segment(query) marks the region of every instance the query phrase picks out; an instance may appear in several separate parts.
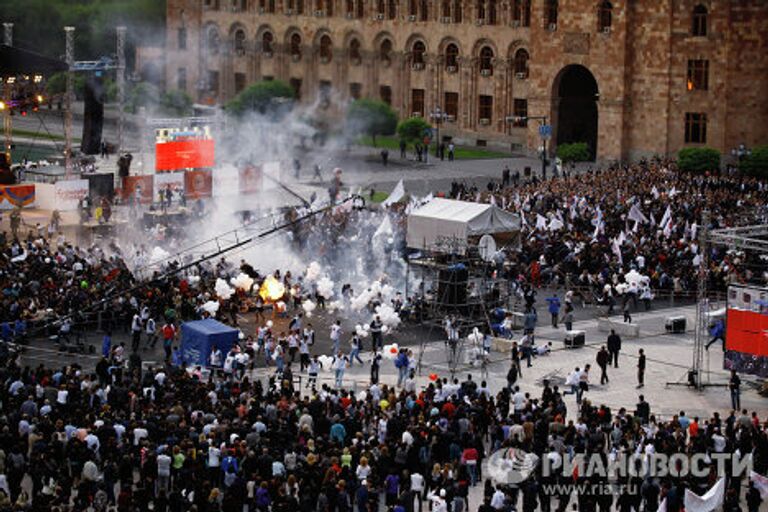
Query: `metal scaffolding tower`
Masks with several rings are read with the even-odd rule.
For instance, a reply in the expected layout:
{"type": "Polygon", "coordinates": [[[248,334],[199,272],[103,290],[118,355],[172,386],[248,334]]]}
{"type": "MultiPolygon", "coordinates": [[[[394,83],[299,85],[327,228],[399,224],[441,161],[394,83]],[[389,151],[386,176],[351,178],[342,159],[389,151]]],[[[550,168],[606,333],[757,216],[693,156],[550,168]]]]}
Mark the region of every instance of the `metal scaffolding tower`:
{"type": "Polygon", "coordinates": [[[709,238],[710,211],[705,209],[702,213],[702,225],[698,235],[700,244],[699,251],[700,259],[698,275],[697,292],[697,304],[692,367],[692,380],[697,389],[702,388],[702,370],[704,354],[704,345],[709,329],[708,321],[709,317],[709,300],[707,296],[709,276],[709,238]]]}
{"type": "Polygon", "coordinates": [[[126,68],[125,53],[126,31],[126,26],[117,26],[117,56],[118,62],[116,78],[118,97],[118,106],[119,110],[118,117],[118,137],[117,150],[118,154],[122,154],[123,148],[124,127],[125,117],[124,109],[125,95],[125,72],[126,68]]]}
{"type": "MultiPolygon", "coordinates": [[[[12,129],[11,110],[8,104],[3,110],[4,138],[4,152],[10,166],[11,161],[12,129]]],[[[13,23],[6,22],[3,23],[4,33],[4,44],[8,46],[12,46],[13,40],[13,23]]],[[[11,97],[11,84],[6,80],[3,86],[3,99],[7,102],[11,97]]]]}
{"type": "Polygon", "coordinates": [[[13,28],[14,24],[11,22],[3,22],[4,34],[4,39],[3,43],[7,46],[13,46],[13,28]]]}
{"type": "Polygon", "coordinates": [[[73,117],[72,113],[73,77],[74,53],[74,37],[75,27],[71,26],[64,27],[65,33],[65,57],[68,68],[66,76],[65,109],[65,121],[64,125],[65,133],[65,162],[66,178],[70,180],[72,173],[72,125],[73,117]]]}

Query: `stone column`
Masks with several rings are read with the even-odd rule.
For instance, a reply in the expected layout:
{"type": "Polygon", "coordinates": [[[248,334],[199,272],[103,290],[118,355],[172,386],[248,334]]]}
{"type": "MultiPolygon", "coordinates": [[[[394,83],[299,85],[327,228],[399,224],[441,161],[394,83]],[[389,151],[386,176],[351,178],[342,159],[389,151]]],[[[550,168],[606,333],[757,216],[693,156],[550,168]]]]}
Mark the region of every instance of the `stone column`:
{"type": "Polygon", "coordinates": [[[377,99],[380,99],[379,90],[379,66],[381,65],[381,61],[376,58],[375,52],[361,51],[361,64],[364,68],[364,78],[362,86],[362,92],[364,97],[369,97],[377,99]]]}
{"type": "Polygon", "coordinates": [[[461,130],[466,130],[471,127],[472,117],[472,111],[471,106],[473,102],[473,91],[472,82],[476,79],[472,77],[472,57],[459,57],[459,67],[460,81],[459,90],[460,94],[459,99],[459,117],[457,124],[461,130]]]}
{"type": "Polygon", "coordinates": [[[436,76],[437,70],[437,59],[435,55],[431,54],[427,54],[425,57],[425,70],[426,76],[425,83],[424,106],[424,112],[425,118],[429,123],[429,113],[438,103],[438,98],[436,98],[436,85],[437,80],[436,76]]]}
{"type": "Polygon", "coordinates": [[[506,105],[506,100],[505,77],[507,73],[507,67],[506,60],[502,58],[496,57],[493,61],[493,94],[494,98],[493,103],[493,112],[492,127],[496,133],[504,133],[504,121],[506,105]]]}
{"type": "Polygon", "coordinates": [[[304,75],[304,80],[302,84],[302,96],[305,96],[309,103],[319,98],[319,83],[317,69],[319,62],[319,48],[308,45],[302,45],[302,58],[305,70],[304,75]],[[315,95],[310,97],[307,93],[313,92],[315,95]]]}

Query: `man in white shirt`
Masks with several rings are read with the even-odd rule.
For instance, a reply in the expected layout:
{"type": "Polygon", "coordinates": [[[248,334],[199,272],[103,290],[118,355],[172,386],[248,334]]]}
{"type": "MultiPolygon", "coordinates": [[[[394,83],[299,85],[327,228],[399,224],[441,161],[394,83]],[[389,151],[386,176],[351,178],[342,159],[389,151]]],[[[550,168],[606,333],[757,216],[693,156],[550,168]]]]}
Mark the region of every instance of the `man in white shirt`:
{"type": "Polygon", "coordinates": [[[342,332],[340,319],[338,320],[332,325],[330,333],[330,337],[333,343],[333,354],[337,354],[340,349],[340,340],[342,332]]]}
{"type": "Polygon", "coordinates": [[[163,489],[166,493],[168,492],[171,470],[172,458],[163,451],[157,456],[157,476],[158,474],[157,486],[158,492],[163,489]]]}
{"type": "Polygon", "coordinates": [[[514,404],[514,408],[516,413],[518,413],[524,410],[526,401],[525,394],[520,390],[519,386],[515,386],[515,392],[512,397],[512,400],[514,404]]]}
{"type": "Polygon", "coordinates": [[[142,323],[140,315],[138,313],[133,315],[131,326],[132,336],[132,351],[134,352],[138,351],[140,343],[141,336],[143,328],[142,327],[142,323]]]}
{"type": "Polygon", "coordinates": [[[501,486],[497,486],[491,500],[491,506],[496,510],[504,510],[505,495],[503,491],[501,490],[501,486]]]}
{"type": "Polygon", "coordinates": [[[432,502],[432,512],[448,512],[447,504],[445,499],[446,493],[445,489],[441,489],[439,494],[433,494],[430,498],[432,502]]]}
{"type": "Polygon", "coordinates": [[[139,446],[141,440],[148,437],[148,432],[145,428],[139,427],[133,429],[134,444],[134,446],[139,446]]]}
{"type": "Polygon", "coordinates": [[[410,476],[411,489],[414,493],[415,500],[418,505],[418,511],[422,512],[422,496],[424,489],[424,477],[418,472],[414,471],[410,476]]]}
{"type": "Polygon", "coordinates": [[[208,450],[207,457],[207,465],[209,472],[209,477],[211,480],[212,484],[217,485],[221,476],[221,450],[214,445],[211,445],[208,450]]]}

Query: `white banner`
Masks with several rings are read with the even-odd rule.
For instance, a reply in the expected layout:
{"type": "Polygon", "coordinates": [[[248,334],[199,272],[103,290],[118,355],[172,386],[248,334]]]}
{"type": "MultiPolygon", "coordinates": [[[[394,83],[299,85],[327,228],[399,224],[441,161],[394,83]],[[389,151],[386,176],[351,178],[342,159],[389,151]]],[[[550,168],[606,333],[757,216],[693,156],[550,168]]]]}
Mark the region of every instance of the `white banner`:
{"type": "Polygon", "coordinates": [[[78,209],[80,200],[88,195],[89,191],[89,184],[88,180],[63,180],[52,184],[37,184],[36,189],[36,204],[38,208],[49,210],[69,211],[78,209]]]}
{"type": "Polygon", "coordinates": [[[227,164],[229,165],[223,165],[213,170],[212,175],[213,182],[212,187],[212,193],[214,197],[233,195],[238,195],[240,190],[239,181],[240,180],[239,171],[235,166],[227,164]]]}
{"type": "Polygon", "coordinates": [[[174,193],[173,199],[175,201],[178,196],[177,192],[184,189],[184,172],[164,172],[162,173],[158,173],[154,175],[153,184],[153,201],[156,202],[159,200],[159,194],[161,190],[164,191],[169,185],[174,193]]]}
{"type": "Polygon", "coordinates": [[[760,495],[763,500],[768,499],[768,477],[763,476],[751,470],[750,474],[750,478],[755,488],[759,491],[760,495]]]}
{"type": "Polygon", "coordinates": [[[684,503],[686,512],[711,512],[717,509],[723,504],[725,492],[725,478],[721,477],[713,487],[702,496],[698,496],[686,488],[685,494],[684,503]]]}

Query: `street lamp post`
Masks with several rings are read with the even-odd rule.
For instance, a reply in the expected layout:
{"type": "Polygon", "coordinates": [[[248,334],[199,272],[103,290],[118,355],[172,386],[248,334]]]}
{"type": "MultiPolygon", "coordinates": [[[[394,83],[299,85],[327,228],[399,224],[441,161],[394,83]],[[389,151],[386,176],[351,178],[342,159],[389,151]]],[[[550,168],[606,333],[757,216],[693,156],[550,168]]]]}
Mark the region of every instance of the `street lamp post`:
{"type": "Polygon", "coordinates": [[[541,165],[542,179],[546,180],[547,166],[547,141],[551,134],[551,127],[547,121],[547,116],[508,116],[504,119],[509,123],[513,123],[526,122],[527,127],[527,121],[534,120],[539,122],[539,133],[542,139],[541,154],[541,165]]]}
{"type": "Polygon", "coordinates": [[[429,116],[434,122],[436,126],[435,149],[435,155],[438,159],[440,156],[439,152],[440,148],[440,127],[443,122],[449,119],[450,116],[445,112],[437,105],[434,110],[430,112],[429,116]]]}
{"type": "Polygon", "coordinates": [[[751,156],[752,150],[742,143],[736,147],[731,149],[731,155],[736,158],[737,158],[740,163],[747,157],[751,156]]]}

